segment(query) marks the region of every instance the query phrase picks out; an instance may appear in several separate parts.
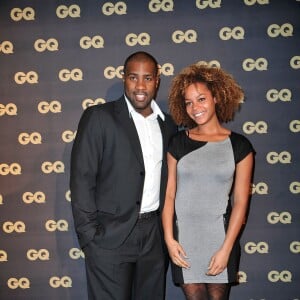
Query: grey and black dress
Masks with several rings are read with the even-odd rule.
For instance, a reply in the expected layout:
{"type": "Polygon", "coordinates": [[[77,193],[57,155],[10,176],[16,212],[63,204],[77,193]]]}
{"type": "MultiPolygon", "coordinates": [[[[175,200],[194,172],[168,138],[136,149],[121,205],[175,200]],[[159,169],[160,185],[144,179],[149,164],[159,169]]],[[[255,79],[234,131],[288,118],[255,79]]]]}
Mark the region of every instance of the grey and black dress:
{"type": "Polygon", "coordinates": [[[216,276],[209,276],[205,274],[211,257],[220,247],[224,241],[226,229],[230,215],[230,193],[234,177],[236,164],[253,151],[253,147],[247,138],[242,135],[232,132],[225,140],[214,142],[205,142],[193,140],[188,136],[186,131],[180,131],[171,141],[168,151],[177,161],[177,186],[175,204],[175,232],[176,238],[183,247],[188,257],[188,261],[191,267],[187,270],[172,264],[172,272],[173,280],[176,284],[185,283],[226,283],[236,281],[239,256],[239,246],[237,242],[232,251],[227,268],[220,274],[216,276]]]}

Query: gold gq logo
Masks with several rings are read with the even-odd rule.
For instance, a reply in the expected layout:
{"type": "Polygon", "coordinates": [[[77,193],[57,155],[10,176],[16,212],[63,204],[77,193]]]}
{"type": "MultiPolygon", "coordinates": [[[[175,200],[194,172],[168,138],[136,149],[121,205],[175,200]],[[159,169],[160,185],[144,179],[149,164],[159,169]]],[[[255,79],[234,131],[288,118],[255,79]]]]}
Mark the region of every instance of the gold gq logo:
{"type": "Polygon", "coordinates": [[[46,197],[44,193],[40,191],[38,191],[34,193],[30,192],[27,192],[23,193],[22,198],[23,202],[27,204],[36,203],[41,204],[46,202],[46,197]]]}
{"type": "Polygon", "coordinates": [[[21,175],[21,166],[17,163],[13,163],[9,165],[5,163],[1,163],[3,164],[0,164],[0,175],[1,175],[5,176],[10,174],[13,175],[21,175]]]}
{"type": "Polygon", "coordinates": [[[3,197],[0,193],[0,205],[3,205],[3,197]]]}
{"type": "Polygon", "coordinates": [[[30,71],[27,73],[21,72],[17,72],[14,77],[15,82],[20,85],[27,83],[30,84],[37,84],[38,82],[38,74],[34,71],[30,71]]]}
{"type": "Polygon", "coordinates": [[[74,68],[73,70],[64,69],[60,70],[59,74],[58,76],[61,81],[66,82],[70,80],[77,81],[79,81],[83,79],[83,75],[82,70],[78,68],[74,68]]]}
{"type": "Polygon", "coordinates": [[[284,37],[288,37],[293,36],[293,27],[290,23],[286,23],[282,25],[281,26],[277,24],[272,24],[268,27],[267,32],[268,36],[272,38],[278,37],[280,35],[284,37]]]}
{"type": "Polygon", "coordinates": [[[149,3],[148,7],[150,12],[156,13],[160,11],[161,10],[165,12],[168,12],[173,11],[174,5],[174,4],[173,0],[151,0],[149,3]]]}
{"type": "Polygon", "coordinates": [[[14,223],[10,221],[7,221],[3,223],[3,230],[4,232],[9,234],[14,232],[19,233],[23,233],[27,230],[26,229],[24,222],[20,221],[17,221],[14,223]]]}
{"type": "Polygon", "coordinates": [[[52,52],[54,51],[58,51],[58,41],[54,38],[49,38],[48,40],[38,39],[35,41],[34,46],[35,50],[38,52],[43,52],[47,50],[52,52]]]}
{"type": "Polygon", "coordinates": [[[113,14],[122,15],[126,14],[127,12],[127,6],[125,2],[121,1],[119,1],[114,5],[113,3],[109,2],[104,3],[103,7],[102,5],[102,10],[103,14],[109,16],[113,14]]]}
{"type": "Polygon", "coordinates": [[[257,252],[261,254],[265,254],[269,252],[269,245],[265,242],[260,242],[256,243],[252,242],[249,242],[245,244],[245,248],[244,248],[246,253],[251,254],[255,254],[253,253],[257,252]]]}
{"type": "Polygon", "coordinates": [[[300,56],[295,56],[291,58],[290,62],[290,66],[294,69],[300,69],[300,56]]]}
{"type": "Polygon", "coordinates": [[[292,273],[290,271],[286,270],[284,270],[280,272],[276,270],[273,270],[268,273],[268,280],[271,282],[276,282],[280,281],[285,282],[291,282],[292,280],[292,273]]]}
{"type": "Polygon", "coordinates": [[[27,252],[27,259],[31,261],[42,260],[40,261],[45,261],[49,260],[49,251],[46,249],[42,249],[38,250],[34,249],[29,249],[27,252]]]}
{"type": "Polygon", "coordinates": [[[294,181],[296,182],[292,182],[289,187],[290,192],[294,194],[299,194],[300,192],[300,182],[294,181]]]}
{"type": "Polygon", "coordinates": [[[6,105],[0,103],[0,116],[6,115],[13,116],[17,115],[17,106],[13,103],[9,103],[6,105]]]}
{"type": "Polygon", "coordinates": [[[269,102],[275,102],[279,100],[283,101],[281,102],[286,102],[291,101],[292,95],[291,91],[288,89],[282,89],[278,91],[279,90],[273,89],[271,89],[267,92],[266,97],[269,102]]]}
{"type": "Polygon", "coordinates": [[[88,49],[92,47],[95,48],[104,48],[104,40],[102,36],[97,35],[92,37],[87,36],[83,36],[80,40],[80,47],[83,49],[88,49]]]}
{"type": "Polygon", "coordinates": [[[252,184],[251,189],[251,194],[255,194],[255,193],[260,195],[264,195],[268,194],[268,186],[267,184],[263,182],[260,182],[256,184],[252,184]]]}
{"type": "Polygon", "coordinates": [[[76,260],[82,258],[84,258],[85,257],[83,251],[81,249],[75,248],[71,248],[69,251],[69,257],[70,255],[71,259],[76,260]]]}
{"type": "Polygon", "coordinates": [[[174,75],[174,66],[170,63],[166,63],[161,66],[159,64],[159,70],[160,74],[164,75],[165,76],[170,76],[174,75]]]}
{"type": "MultiPolygon", "coordinates": [[[[291,132],[296,133],[300,132],[300,120],[292,120],[289,125],[289,128],[291,132]]],[[[0,116],[1,114],[1,106],[0,108],[0,116]]]]}
{"type": "Polygon", "coordinates": [[[242,66],[245,72],[246,71],[252,71],[256,70],[261,71],[266,71],[268,66],[268,61],[264,58],[259,58],[255,60],[251,58],[248,58],[244,60],[242,66]]]}
{"type": "Polygon", "coordinates": [[[243,271],[239,271],[237,275],[237,281],[240,283],[246,283],[247,281],[247,274],[243,271]]]}
{"type": "Polygon", "coordinates": [[[48,112],[55,113],[60,113],[62,109],[60,101],[54,100],[50,102],[44,101],[39,102],[38,107],[37,107],[39,112],[42,114],[47,114],[48,112]]]}
{"type": "Polygon", "coordinates": [[[29,7],[25,7],[23,10],[20,8],[13,8],[11,11],[10,16],[13,21],[20,21],[23,19],[26,21],[31,21],[35,19],[35,12],[33,8],[29,7]]]}
{"type": "Polygon", "coordinates": [[[295,254],[299,254],[300,252],[300,241],[294,241],[290,243],[290,251],[295,254]]]}
{"type": "Polygon", "coordinates": [[[75,18],[79,18],[80,16],[80,8],[78,5],[74,4],[68,7],[64,5],[62,5],[58,6],[56,10],[56,14],[58,18],[64,18],[68,17],[75,18]]]}
{"type": "Polygon", "coordinates": [[[139,34],[131,33],[130,33],[126,36],[125,41],[128,46],[135,46],[138,44],[142,46],[146,46],[150,45],[150,41],[151,39],[149,34],[145,32],[139,34]]]}
{"type": "Polygon", "coordinates": [[[256,3],[260,5],[264,5],[269,4],[269,0],[244,0],[244,2],[247,6],[251,6],[256,4],[256,3]]]}
{"type": "Polygon", "coordinates": [[[274,164],[278,163],[287,164],[291,163],[291,154],[287,151],[283,151],[280,153],[279,153],[272,151],[273,152],[269,152],[266,157],[268,163],[270,164],[274,164]]]}
{"type": "Polygon", "coordinates": [[[123,66],[119,66],[116,68],[112,67],[114,66],[109,66],[104,69],[104,77],[108,79],[112,79],[116,77],[120,78],[120,80],[123,76],[123,66]]]}
{"type": "Polygon", "coordinates": [[[20,133],[18,137],[18,140],[21,145],[26,145],[30,143],[35,145],[40,144],[42,143],[42,139],[41,134],[37,132],[30,133],[22,132],[24,133],[20,133]]]}
{"type": "Polygon", "coordinates": [[[7,252],[3,250],[0,250],[0,262],[4,262],[8,261],[8,259],[7,252]]]}
{"type": "Polygon", "coordinates": [[[243,27],[239,26],[237,26],[233,28],[232,29],[228,27],[223,27],[219,32],[219,36],[221,40],[229,40],[232,38],[236,40],[239,40],[244,39],[245,32],[243,27]]]}
{"type": "Polygon", "coordinates": [[[61,161],[56,161],[52,163],[48,161],[44,161],[41,166],[41,170],[46,174],[55,173],[64,173],[65,167],[63,162],[61,161]]]}
{"type": "Polygon", "coordinates": [[[213,8],[213,9],[216,8],[220,8],[221,6],[221,0],[196,0],[196,7],[199,9],[204,9],[208,7],[213,8]]]}
{"type": "MultiPolygon", "coordinates": [[[[104,99],[100,98],[94,99],[96,100],[91,99],[87,98],[89,99],[84,99],[82,103],[82,108],[85,110],[87,107],[100,104],[104,104],[106,101],[104,99]]],[[[116,74],[115,71],[116,70],[112,67],[111,67],[112,69],[108,72],[110,77],[112,74],[112,73],[116,74]]],[[[106,71],[104,71],[104,73],[105,74],[106,71]]],[[[108,78],[109,79],[111,79],[112,78],[108,78]]],[[[122,76],[121,74],[120,76],[122,76]]],[[[106,77],[107,78],[106,76],[104,75],[106,77]]]]}
{"type": "Polygon", "coordinates": [[[28,278],[24,277],[23,277],[19,279],[15,278],[9,278],[7,282],[8,287],[11,289],[18,289],[16,288],[26,289],[30,288],[30,282],[28,278]]]}
{"type": "Polygon", "coordinates": [[[255,123],[248,121],[243,124],[243,131],[247,134],[251,134],[255,133],[255,132],[259,134],[263,134],[267,133],[268,126],[266,122],[262,121],[257,121],[259,122],[255,123]]]}
{"type": "Polygon", "coordinates": [[[65,143],[69,143],[73,141],[74,141],[76,134],[77,131],[74,132],[70,130],[67,130],[63,132],[62,135],[62,139],[65,143]]]}
{"type": "Polygon", "coordinates": [[[213,61],[199,61],[198,60],[197,65],[205,65],[211,67],[220,68],[221,66],[220,62],[216,60],[211,60],[213,61]]]}
{"type": "Polygon", "coordinates": [[[67,191],[66,191],[65,195],[65,199],[69,202],[71,202],[71,191],[69,190],[67,191]]]}
{"type": "Polygon", "coordinates": [[[285,224],[291,224],[292,220],[292,217],[290,213],[285,211],[280,213],[274,212],[270,212],[267,217],[267,219],[268,223],[272,224],[276,224],[280,222],[280,223],[285,224]]]}
{"type": "Polygon", "coordinates": [[[45,226],[46,230],[50,232],[59,231],[63,232],[64,231],[68,231],[68,222],[66,220],[62,219],[57,221],[51,220],[46,221],[45,226]]]}
{"type": "Polygon", "coordinates": [[[0,43],[0,52],[4,53],[5,54],[13,54],[13,44],[9,41],[2,41],[4,42],[0,43]]]}
{"type": "Polygon", "coordinates": [[[68,288],[72,287],[72,281],[70,277],[68,276],[64,276],[61,278],[60,278],[56,276],[52,276],[49,281],[49,285],[53,288],[60,288],[58,287],[68,288]]]}
{"type": "Polygon", "coordinates": [[[195,30],[191,29],[188,30],[184,32],[180,30],[177,30],[173,32],[172,37],[173,42],[178,44],[181,43],[185,42],[189,43],[193,43],[197,42],[197,33],[195,30]]]}

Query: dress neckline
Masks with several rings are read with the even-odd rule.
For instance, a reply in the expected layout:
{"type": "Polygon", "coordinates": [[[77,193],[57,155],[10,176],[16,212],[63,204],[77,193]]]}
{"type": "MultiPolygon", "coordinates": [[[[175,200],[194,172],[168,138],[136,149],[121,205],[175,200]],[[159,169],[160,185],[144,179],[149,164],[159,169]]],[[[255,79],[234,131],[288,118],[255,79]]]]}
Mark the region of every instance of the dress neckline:
{"type": "Polygon", "coordinates": [[[195,142],[206,143],[220,143],[224,142],[229,139],[232,134],[232,131],[230,131],[230,133],[226,136],[227,137],[221,140],[210,141],[206,140],[197,140],[190,137],[190,133],[189,130],[185,130],[185,136],[190,140],[195,142]]]}

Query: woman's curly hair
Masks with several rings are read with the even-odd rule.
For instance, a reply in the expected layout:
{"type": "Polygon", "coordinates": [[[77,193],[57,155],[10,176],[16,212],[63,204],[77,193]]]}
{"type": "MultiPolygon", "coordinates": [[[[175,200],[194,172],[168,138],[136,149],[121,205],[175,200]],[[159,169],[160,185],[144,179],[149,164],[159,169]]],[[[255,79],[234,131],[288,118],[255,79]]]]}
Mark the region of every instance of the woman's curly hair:
{"type": "Polygon", "coordinates": [[[195,127],[196,123],[187,115],[185,104],[185,91],[188,86],[195,83],[204,83],[211,92],[213,97],[216,99],[216,112],[218,119],[221,123],[230,121],[234,118],[234,114],[238,109],[240,104],[244,98],[244,93],[242,89],[230,74],[227,73],[219,67],[211,67],[206,64],[200,62],[200,63],[193,64],[185,68],[177,75],[173,79],[171,85],[168,99],[169,101],[169,110],[176,124],[190,128],[195,127]]]}

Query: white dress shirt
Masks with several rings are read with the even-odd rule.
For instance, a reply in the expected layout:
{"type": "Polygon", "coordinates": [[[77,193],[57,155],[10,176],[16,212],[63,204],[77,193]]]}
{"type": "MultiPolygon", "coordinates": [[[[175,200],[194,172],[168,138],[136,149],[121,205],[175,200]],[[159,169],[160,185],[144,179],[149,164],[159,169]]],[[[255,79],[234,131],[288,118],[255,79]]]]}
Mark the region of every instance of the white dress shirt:
{"type": "Polygon", "coordinates": [[[140,212],[143,213],[157,210],[159,206],[160,190],[161,169],[162,161],[162,137],[160,127],[157,118],[159,114],[162,120],[166,118],[154,100],[151,101],[151,106],[153,113],[146,117],[136,111],[125,96],[126,101],[129,111],[129,115],[133,118],[138,134],[142,150],[145,169],[145,177],[143,193],[140,212]]]}

